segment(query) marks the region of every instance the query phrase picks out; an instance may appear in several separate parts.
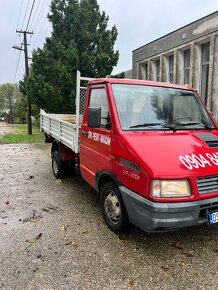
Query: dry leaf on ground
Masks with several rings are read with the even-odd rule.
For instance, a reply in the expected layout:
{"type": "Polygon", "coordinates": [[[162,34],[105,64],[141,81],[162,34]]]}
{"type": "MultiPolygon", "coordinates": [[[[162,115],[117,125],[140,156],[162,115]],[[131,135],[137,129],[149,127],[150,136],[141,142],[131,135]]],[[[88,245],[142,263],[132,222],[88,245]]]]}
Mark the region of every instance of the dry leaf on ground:
{"type": "Polygon", "coordinates": [[[129,280],[128,283],[128,287],[130,287],[134,286],[135,282],[133,280],[129,280]]]}

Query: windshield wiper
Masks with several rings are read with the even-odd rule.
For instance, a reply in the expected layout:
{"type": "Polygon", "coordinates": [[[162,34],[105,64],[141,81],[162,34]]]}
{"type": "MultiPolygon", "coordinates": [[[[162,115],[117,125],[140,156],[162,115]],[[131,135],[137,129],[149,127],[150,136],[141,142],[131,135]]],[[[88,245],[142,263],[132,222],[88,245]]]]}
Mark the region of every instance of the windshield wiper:
{"type": "Polygon", "coordinates": [[[139,124],[131,126],[128,128],[133,128],[148,127],[152,127],[157,125],[161,125],[162,128],[167,128],[173,130],[174,132],[180,128],[177,127],[183,124],[177,123],[173,124],[159,123],[145,123],[143,124],[139,124]]]}
{"type": "Polygon", "coordinates": [[[180,123],[168,124],[170,123],[165,123],[163,124],[162,125],[163,128],[167,128],[173,130],[173,132],[175,132],[179,129],[180,129],[181,124],[182,126],[184,125],[180,123]]]}
{"type": "Polygon", "coordinates": [[[158,125],[162,125],[162,123],[142,123],[144,124],[139,124],[128,127],[130,128],[134,128],[147,127],[152,127],[158,125]]]}
{"type": "Polygon", "coordinates": [[[214,129],[207,125],[200,122],[185,122],[187,123],[181,122],[178,122],[170,124],[168,123],[144,123],[131,126],[128,128],[134,128],[147,127],[151,127],[159,125],[163,126],[161,127],[163,128],[167,128],[173,130],[173,132],[176,132],[177,130],[182,128],[186,126],[196,125],[200,125],[200,126],[209,130],[214,129]]]}
{"type": "Polygon", "coordinates": [[[204,124],[200,122],[188,122],[184,123],[180,123],[185,126],[196,125],[200,125],[200,126],[209,130],[210,130],[214,129],[210,127],[206,124],[204,124]]]}

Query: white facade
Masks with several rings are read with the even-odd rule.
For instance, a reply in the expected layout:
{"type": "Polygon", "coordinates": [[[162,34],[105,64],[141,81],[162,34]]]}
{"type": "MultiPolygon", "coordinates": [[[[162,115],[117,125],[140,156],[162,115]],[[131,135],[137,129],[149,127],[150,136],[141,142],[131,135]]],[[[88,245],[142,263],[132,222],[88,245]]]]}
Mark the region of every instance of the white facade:
{"type": "Polygon", "coordinates": [[[148,44],[133,51],[133,78],[144,79],[190,85],[199,92],[208,109],[213,112],[215,119],[218,120],[218,11],[203,18],[162,37],[148,44]]]}

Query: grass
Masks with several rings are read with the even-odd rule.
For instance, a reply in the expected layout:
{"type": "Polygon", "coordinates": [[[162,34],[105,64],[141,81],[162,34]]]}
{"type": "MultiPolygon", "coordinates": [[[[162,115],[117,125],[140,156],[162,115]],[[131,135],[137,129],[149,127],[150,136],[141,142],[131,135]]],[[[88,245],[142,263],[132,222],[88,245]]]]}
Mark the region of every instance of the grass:
{"type": "Polygon", "coordinates": [[[40,132],[39,128],[38,128],[34,126],[32,128],[32,135],[28,135],[28,128],[26,124],[11,124],[9,125],[8,126],[7,133],[4,134],[2,138],[0,136],[0,144],[9,144],[22,143],[26,143],[43,142],[44,140],[44,136],[42,132],[40,132]]]}

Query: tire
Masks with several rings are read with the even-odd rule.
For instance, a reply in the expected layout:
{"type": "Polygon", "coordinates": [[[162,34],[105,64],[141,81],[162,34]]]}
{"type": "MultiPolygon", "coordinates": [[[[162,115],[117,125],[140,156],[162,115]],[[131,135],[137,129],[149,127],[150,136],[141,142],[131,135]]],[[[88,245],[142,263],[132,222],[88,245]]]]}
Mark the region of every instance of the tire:
{"type": "Polygon", "coordinates": [[[64,164],[62,160],[61,162],[61,158],[60,155],[58,151],[54,151],[52,154],[52,167],[53,173],[56,178],[60,178],[63,177],[64,173],[64,164]]]}
{"type": "Polygon", "coordinates": [[[115,233],[120,233],[128,231],[130,227],[130,225],[127,212],[121,195],[117,187],[112,183],[108,183],[103,186],[101,193],[101,204],[102,214],[106,224],[110,230],[111,230],[115,233]]]}

